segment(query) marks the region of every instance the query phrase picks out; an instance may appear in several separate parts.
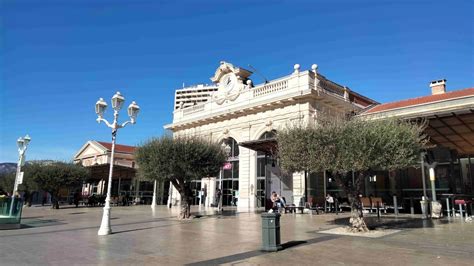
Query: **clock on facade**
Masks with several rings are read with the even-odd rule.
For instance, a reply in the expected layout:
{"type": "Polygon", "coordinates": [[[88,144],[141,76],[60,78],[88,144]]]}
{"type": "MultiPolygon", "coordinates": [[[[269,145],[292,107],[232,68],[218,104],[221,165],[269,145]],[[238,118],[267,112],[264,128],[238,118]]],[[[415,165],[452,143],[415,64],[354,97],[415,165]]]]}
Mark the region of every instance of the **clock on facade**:
{"type": "Polygon", "coordinates": [[[217,104],[221,104],[228,100],[233,101],[238,98],[244,86],[236,74],[232,72],[227,73],[222,75],[219,79],[218,91],[213,94],[212,98],[215,100],[217,104]]]}
{"type": "Polygon", "coordinates": [[[226,74],[221,78],[219,86],[222,91],[227,95],[232,95],[237,88],[237,79],[234,73],[229,73],[227,74],[226,74]]]}

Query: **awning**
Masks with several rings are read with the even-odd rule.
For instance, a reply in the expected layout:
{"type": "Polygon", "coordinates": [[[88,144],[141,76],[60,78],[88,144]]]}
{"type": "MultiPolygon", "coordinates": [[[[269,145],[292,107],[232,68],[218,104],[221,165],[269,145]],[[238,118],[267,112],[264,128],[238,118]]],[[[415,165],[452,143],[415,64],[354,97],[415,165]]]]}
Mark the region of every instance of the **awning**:
{"type": "MultiPolygon", "coordinates": [[[[90,179],[93,180],[99,180],[103,179],[107,180],[109,174],[110,164],[103,164],[101,165],[97,165],[85,167],[90,170],[91,175],[90,179]]],[[[119,165],[114,165],[112,179],[131,179],[135,177],[136,173],[136,169],[119,165]]]]}
{"type": "Polygon", "coordinates": [[[474,111],[470,109],[470,112],[462,112],[464,113],[454,112],[447,113],[440,115],[435,115],[428,118],[428,125],[425,131],[430,138],[430,142],[433,144],[456,150],[461,155],[474,155],[474,111]]]}
{"type": "Polygon", "coordinates": [[[259,140],[249,141],[239,143],[239,146],[247,148],[253,150],[257,151],[262,152],[269,155],[276,154],[278,147],[277,141],[276,138],[269,138],[267,139],[263,139],[259,140]]]}

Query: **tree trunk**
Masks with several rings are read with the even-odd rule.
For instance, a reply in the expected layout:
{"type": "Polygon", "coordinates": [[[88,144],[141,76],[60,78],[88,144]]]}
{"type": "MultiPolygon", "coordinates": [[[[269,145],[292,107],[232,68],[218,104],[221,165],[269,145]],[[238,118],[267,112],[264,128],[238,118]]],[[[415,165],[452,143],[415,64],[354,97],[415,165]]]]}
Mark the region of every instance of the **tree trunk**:
{"type": "Polygon", "coordinates": [[[59,201],[55,198],[53,198],[52,209],[59,209],[59,201]]]}
{"type": "Polygon", "coordinates": [[[181,207],[178,219],[189,219],[191,216],[190,208],[191,204],[191,201],[189,196],[184,193],[180,193],[181,197],[181,207]]]}
{"type": "Polygon", "coordinates": [[[350,230],[353,232],[367,232],[369,231],[363,217],[362,206],[360,199],[357,195],[349,195],[349,200],[351,204],[351,216],[349,220],[351,226],[350,230]]]}
{"type": "Polygon", "coordinates": [[[53,195],[52,193],[52,199],[51,197],[52,203],[52,209],[59,209],[59,196],[57,195],[53,195]]]}
{"type": "Polygon", "coordinates": [[[352,184],[352,182],[347,182],[343,177],[336,175],[335,177],[338,184],[345,192],[348,197],[349,201],[351,205],[351,216],[349,220],[350,224],[350,232],[368,232],[369,230],[365,222],[363,217],[362,206],[359,196],[360,186],[364,176],[361,172],[355,179],[355,184],[352,184]]]}

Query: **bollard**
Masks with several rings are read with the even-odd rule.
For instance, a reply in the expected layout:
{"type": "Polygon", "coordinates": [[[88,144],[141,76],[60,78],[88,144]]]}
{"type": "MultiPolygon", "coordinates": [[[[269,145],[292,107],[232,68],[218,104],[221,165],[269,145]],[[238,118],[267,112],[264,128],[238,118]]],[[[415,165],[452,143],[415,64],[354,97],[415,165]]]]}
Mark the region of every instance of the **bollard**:
{"type": "Polygon", "coordinates": [[[394,212],[395,216],[398,216],[399,214],[397,200],[397,196],[395,195],[393,196],[394,208],[394,212]]]}
{"type": "Polygon", "coordinates": [[[280,213],[261,213],[262,221],[262,246],[261,251],[272,251],[274,252],[282,249],[282,246],[280,244],[280,213]]]}
{"type": "Polygon", "coordinates": [[[461,220],[462,222],[463,220],[463,213],[462,204],[457,204],[459,205],[459,209],[461,220]]]}
{"type": "Polygon", "coordinates": [[[454,195],[451,199],[452,211],[452,216],[455,217],[455,212],[456,214],[455,207],[455,202],[454,195]]]}
{"type": "Polygon", "coordinates": [[[446,197],[447,212],[447,216],[450,217],[451,216],[450,211],[449,196],[447,199],[446,197]]]}
{"type": "Polygon", "coordinates": [[[428,209],[429,201],[423,196],[421,201],[420,201],[422,213],[422,219],[427,219],[428,217],[428,209]]]}

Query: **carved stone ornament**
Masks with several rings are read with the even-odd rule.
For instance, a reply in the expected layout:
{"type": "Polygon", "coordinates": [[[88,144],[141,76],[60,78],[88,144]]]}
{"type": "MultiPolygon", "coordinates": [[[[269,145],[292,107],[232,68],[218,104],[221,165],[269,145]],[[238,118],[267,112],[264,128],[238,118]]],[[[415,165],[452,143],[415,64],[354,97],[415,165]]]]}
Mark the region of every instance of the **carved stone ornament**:
{"type": "Polygon", "coordinates": [[[227,100],[233,101],[238,98],[238,97],[246,85],[245,86],[244,81],[253,73],[249,71],[242,68],[238,68],[227,62],[221,61],[221,64],[211,79],[214,83],[218,83],[218,90],[212,96],[213,100],[219,105],[223,103],[227,100]]]}

